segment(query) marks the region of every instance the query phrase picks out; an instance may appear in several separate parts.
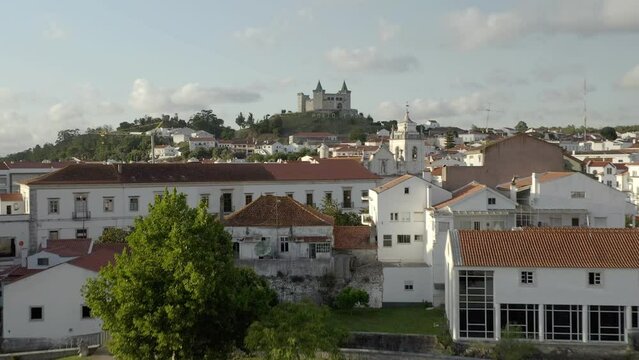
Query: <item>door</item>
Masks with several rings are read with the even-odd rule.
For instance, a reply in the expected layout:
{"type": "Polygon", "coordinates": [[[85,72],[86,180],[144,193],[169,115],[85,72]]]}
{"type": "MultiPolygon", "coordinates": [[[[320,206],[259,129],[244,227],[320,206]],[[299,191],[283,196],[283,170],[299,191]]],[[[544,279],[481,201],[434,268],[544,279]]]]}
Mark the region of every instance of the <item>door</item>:
{"type": "Polygon", "coordinates": [[[309,244],[309,258],[314,259],[316,258],[316,244],[312,243],[314,244],[309,244]]]}
{"type": "Polygon", "coordinates": [[[11,205],[7,205],[6,208],[6,214],[8,215],[12,214],[12,207],[11,205]]]}

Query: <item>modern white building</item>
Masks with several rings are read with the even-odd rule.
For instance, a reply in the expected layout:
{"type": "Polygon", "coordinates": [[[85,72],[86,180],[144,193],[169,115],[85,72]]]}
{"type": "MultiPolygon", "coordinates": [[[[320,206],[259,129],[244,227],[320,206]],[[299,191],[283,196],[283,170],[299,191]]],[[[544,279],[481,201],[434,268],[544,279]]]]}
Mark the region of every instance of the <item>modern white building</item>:
{"type": "MultiPolygon", "coordinates": [[[[203,201],[207,204],[210,212],[219,216],[228,215],[262,195],[287,195],[304,204],[319,206],[323,198],[327,197],[338,203],[343,211],[357,211],[368,207],[367,199],[360,196],[377,185],[380,178],[361,166],[357,161],[321,159],[313,162],[222,164],[199,163],[129,164],[106,165],[100,164],[85,164],[71,165],[57,172],[26,182],[21,188],[25,210],[28,215],[29,239],[25,239],[32,251],[45,239],[66,238],[98,238],[106,227],[125,228],[132,225],[134,218],[147,215],[149,205],[168,188],[186,193],[189,206],[196,206],[203,201]]],[[[5,225],[0,218],[0,235],[5,225]]]]}
{"type": "Polygon", "coordinates": [[[498,340],[505,329],[517,333],[523,338],[539,341],[593,343],[623,343],[628,341],[628,330],[639,326],[639,230],[629,229],[568,228],[564,229],[532,228],[518,231],[490,231],[452,230],[446,247],[446,312],[452,336],[455,340],[473,339],[498,340]]]}

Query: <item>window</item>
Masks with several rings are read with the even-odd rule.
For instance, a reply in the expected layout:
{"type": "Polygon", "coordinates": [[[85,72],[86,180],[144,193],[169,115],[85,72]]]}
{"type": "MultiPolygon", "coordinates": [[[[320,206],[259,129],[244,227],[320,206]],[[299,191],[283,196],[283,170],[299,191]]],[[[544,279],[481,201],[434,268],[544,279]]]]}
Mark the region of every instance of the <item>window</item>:
{"type": "Polygon", "coordinates": [[[325,192],[325,197],[327,200],[328,201],[332,201],[332,192],[325,192]]]}
{"type": "Polygon", "coordinates": [[[537,304],[501,304],[501,328],[512,333],[520,338],[527,339],[537,339],[539,334],[538,314],[539,308],[537,304]]]}
{"type": "Polygon", "coordinates": [[[76,239],[86,239],[87,237],[87,229],[76,229],[76,239]]]}
{"type": "Polygon", "coordinates": [[[287,237],[280,237],[280,252],[289,252],[289,238],[287,237]]]}
{"type": "Polygon", "coordinates": [[[573,227],[577,227],[580,226],[580,222],[578,217],[573,217],[571,220],[571,224],[573,227]]]}
{"type": "Polygon", "coordinates": [[[55,198],[50,198],[52,199],[48,199],[48,213],[51,214],[59,214],[59,199],[55,198]]]}
{"type": "Polygon", "coordinates": [[[292,198],[293,198],[294,194],[295,193],[289,192],[287,192],[286,195],[287,197],[292,198]]]}
{"type": "Polygon", "coordinates": [[[588,285],[593,286],[601,286],[602,283],[601,274],[600,272],[588,272],[588,285]]]}
{"type": "Polygon", "coordinates": [[[383,246],[386,247],[392,247],[392,235],[383,235],[383,246]]]}
{"type": "Polygon", "coordinates": [[[413,281],[404,281],[404,290],[407,291],[412,291],[414,290],[414,286],[413,281]]]}
{"type": "Polygon", "coordinates": [[[613,181],[609,180],[607,182],[606,180],[606,184],[608,187],[612,187],[612,182],[613,181]]]}
{"type": "Polygon", "coordinates": [[[353,208],[353,205],[351,191],[350,189],[343,189],[343,208],[347,208],[348,209],[353,208]]]}
{"type": "Polygon", "coordinates": [[[391,213],[390,216],[390,220],[393,221],[398,221],[398,219],[399,217],[397,212],[393,213],[391,213]]]}
{"type": "Polygon", "coordinates": [[[253,200],[253,194],[245,194],[245,205],[246,205],[250,204],[253,200]]]}
{"type": "Polygon", "coordinates": [[[313,193],[311,192],[307,192],[306,195],[306,205],[310,206],[314,206],[313,197],[313,193]]]}
{"type": "Polygon", "coordinates": [[[532,271],[521,271],[520,274],[520,284],[527,285],[533,285],[534,283],[534,272],[532,271]]]}
{"type": "Polygon", "coordinates": [[[363,201],[368,201],[368,190],[362,190],[361,193],[361,197],[363,201]]]}
{"type": "Polygon", "coordinates": [[[103,208],[104,212],[113,212],[114,208],[114,201],[113,197],[104,197],[103,200],[103,208]]]}
{"type": "Polygon", "coordinates": [[[481,223],[478,221],[474,221],[473,224],[473,230],[481,230],[481,223]]]}
{"type": "Polygon", "coordinates": [[[494,338],[494,315],[493,290],[493,271],[459,270],[459,313],[460,337],[465,338],[494,338]]]}
{"type": "Polygon", "coordinates": [[[414,241],[417,242],[422,242],[423,240],[423,235],[414,235],[414,241]]]}
{"type": "Polygon", "coordinates": [[[528,214],[517,214],[516,217],[516,226],[519,227],[524,227],[531,226],[531,222],[530,215],[528,214]]]}
{"type": "Polygon", "coordinates": [[[91,310],[88,306],[84,305],[82,305],[81,313],[82,315],[82,319],[88,319],[93,318],[92,313],[91,315],[91,310]]]}
{"type": "Polygon", "coordinates": [[[39,321],[43,320],[43,307],[41,306],[34,306],[30,307],[30,320],[33,321],[39,321]]]}
{"type": "Polygon", "coordinates": [[[129,211],[133,212],[137,212],[139,209],[139,197],[129,197],[129,211]]]}
{"type": "Polygon", "coordinates": [[[41,258],[37,258],[37,265],[40,266],[48,266],[49,264],[49,258],[43,257],[41,258]]]}
{"type": "Polygon", "coordinates": [[[578,341],[582,339],[582,309],[581,305],[545,305],[545,318],[546,324],[545,328],[546,332],[545,336],[547,340],[569,340],[578,341]]]}
{"type": "Polygon", "coordinates": [[[316,249],[316,253],[330,253],[331,248],[331,244],[329,243],[317,243],[315,247],[316,249]]]}
{"type": "Polygon", "coordinates": [[[59,238],[59,231],[57,230],[51,230],[50,232],[49,230],[49,235],[48,239],[51,240],[58,240],[59,238]]]}
{"type": "Polygon", "coordinates": [[[409,187],[405,187],[404,190],[404,194],[409,194],[409,189],[410,191],[409,187]]]}
{"type": "Polygon", "coordinates": [[[590,328],[589,335],[591,341],[611,341],[620,342],[625,340],[624,307],[622,306],[595,306],[591,305],[589,308],[589,324],[590,328]]]}
{"type": "Polygon", "coordinates": [[[488,205],[495,205],[496,203],[496,198],[492,197],[489,197],[488,200],[488,205]]]}
{"type": "Polygon", "coordinates": [[[571,191],[571,198],[585,198],[585,192],[583,191],[571,191]]]}
{"type": "Polygon", "coordinates": [[[411,236],[409,235],[397,235],[397,242],[400,244],[410,244],[410,240],[411,236]]]}
{"type": "Polygon", "coordinates": [[[240,254],[240,243],[238,242],[233,242],[233,254],[235,259],[238,259],[240,254]]]}
{"type": "Polygon", "coordinates": [[[631,328],[639,328],[639,306],[632,306],[631,309],[631,328]]]}
{"type": "Polygon", "coordinates": [[[607,168],[606,170],[606,174],[611,175],[612,173],[612,168],[607,168]]]}
{"type": "Polygon", "coordinates": [[[232,193],[223,193],[222,198],[223,213],[229,213],[233,211],[232,204],[232,193]]]}
{"type": "Polygon", "coordinates": [[[200,197],[200,201],[208,210],[209,206],[209,194],[201,194],[200,197]]]}

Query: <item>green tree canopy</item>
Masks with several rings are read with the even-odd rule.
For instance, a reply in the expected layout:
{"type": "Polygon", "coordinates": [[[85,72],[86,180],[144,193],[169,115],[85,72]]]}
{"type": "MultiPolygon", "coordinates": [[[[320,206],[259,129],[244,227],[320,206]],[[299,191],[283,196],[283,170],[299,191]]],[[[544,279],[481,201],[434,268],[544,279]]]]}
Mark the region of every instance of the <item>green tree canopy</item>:
{"type": "Polygon", "coordinates": [[[520,121],[516,124],[515,129],[518,133],[522,133],[529,129],[528,128],[526,122],[522,121],[520,121]]]}
{"type": "Polygon", "coordinates": [[[300,303],[283,303],[276,306],[263,320],[253,323],[250,327],[245,342],[248,349],[266,359],[271,360],[283,360],[316,359],[315,355],[319,351],[327,352],[334,355],[338,354],[339,344],[346,336],[346,332],[330,322],[330,311],[325,307],[320,307],[310,302],[302,302],[300,303]]]}
{"type": "Polygon", "coordinates": [[[618,138],[617,133],[615,129],[611,127],[605,127],[600,130],[600,132],[601,136],[608,140],[614,140],[618,138]]]}
{"type": "Polygon", "coordinates": [[[99,238],[97,242],[102,243],[126,243],[126,237],[131,233],[124,229],[112,227],[104,229],[102,234],[99,238]]]}
{"type": "Polygon", "coordinates": [[[445,148],[448,149],[453,148],[455,145],[455,136],[454,132],[450,131],[448,131],[445,135],[445,148]]]}
{"type": "Polygon", "coordinates": [[[201,206],[195,209],[188,207],[185,195],[174,191],[157,198],[146,218],[136,220],[134,232],[128,237],[128,249],[111,264],[103,268],[95,279],[89,280],[83,291],[86,301],[96,316],[102,319],[104,329],[110,332],[112,339],[109,348],[118,359],[226,359],[235,344],[240,344],[250,323],[269,310],[276,300],[275,293],[251,270],[234,268],[230,234],[201,206]]]}

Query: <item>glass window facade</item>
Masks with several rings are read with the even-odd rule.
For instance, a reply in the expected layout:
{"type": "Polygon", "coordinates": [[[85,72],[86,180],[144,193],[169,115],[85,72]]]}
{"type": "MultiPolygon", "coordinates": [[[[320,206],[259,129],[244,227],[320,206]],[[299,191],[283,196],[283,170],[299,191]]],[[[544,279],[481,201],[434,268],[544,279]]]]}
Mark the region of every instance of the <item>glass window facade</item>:
{"type": "Polygon", "coordinates": [[[460,270],[459,273],[459,305],[460,337],[465,338],[494,338],[494,315],[493,292],[493,271],[460,270]]]}

